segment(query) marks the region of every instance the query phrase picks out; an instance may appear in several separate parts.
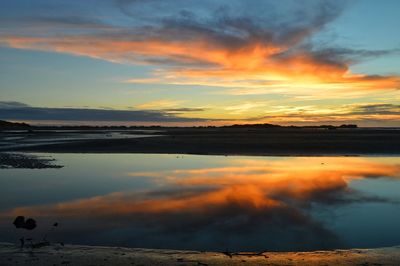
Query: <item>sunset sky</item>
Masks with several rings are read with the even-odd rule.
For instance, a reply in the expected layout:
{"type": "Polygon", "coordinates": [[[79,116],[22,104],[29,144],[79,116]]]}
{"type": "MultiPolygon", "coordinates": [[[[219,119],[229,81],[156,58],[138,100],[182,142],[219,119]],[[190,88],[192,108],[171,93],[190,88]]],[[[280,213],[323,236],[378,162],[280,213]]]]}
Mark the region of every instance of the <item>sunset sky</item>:
{"type": "Polygon", "coordinates": [[[0,119],[15,121],[26,121],[36,124],[108,124],[215,125],[245,123],[265,123],[302,125],[355,123],[361,126],[400,126],[400,0],[372,0],[308,0],[304,1],[292,0],[106,0],[1,0],[0,5],[0,119]]]}

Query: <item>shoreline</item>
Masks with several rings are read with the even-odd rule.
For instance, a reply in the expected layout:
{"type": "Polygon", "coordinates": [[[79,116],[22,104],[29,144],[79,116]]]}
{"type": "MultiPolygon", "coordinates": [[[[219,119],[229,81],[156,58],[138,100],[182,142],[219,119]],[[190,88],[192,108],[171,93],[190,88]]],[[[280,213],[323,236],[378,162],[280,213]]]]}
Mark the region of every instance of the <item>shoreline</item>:
{"type": "Polygon", "coordinates": [[[209,266],[214,265],[273,265],[277,266],[288,265],[394,265],[400,265],[400,246],[382,248],[366,249],[355,249],[324,251],[298,252],[274,252],[252,253],[250,252],[236,253],[207,252],[172,250],[132,248],[112,247],[73,245],[58,246],[54,245],[32,250],[28,249],[22,250],[14,244],[6,243],[0,243],[0,265],[41,265],[45,266],[50,265],[133,265],[205,265],[209,266]]]}
{"type": "MultiPolygon", "coordinates": [[[[155,154],[183,154],[216,155],[228,156],[232,155],[255,156],[380,156],[400,156],[400,130],[361,129],[331,130],[294,129],[290,130],[281,130],[277,129],[261,130],[230,129],[220,130],[192,129],[190,130],[171,130],[163,132],[162,135],[157,135],[142,137],[129,137],[130,132],[125,132],[127,137],[121,138],[98,138],[91,136],[85,139],[75,140],[82,137],[86,134],[81,132],[68,134],[62,132],[40,133],[22,133],[8,134],[3,136],[3,143],[9,143],[0,147],[1,152],[36,152],[59,153],[132,153],[155,154]],[[16,139],[8,142],[10,138],[16,139]]],[[[105,131],[99,131],[95,134],[103,135],[105,131]]],[[[0,142],[2,137],[0,133],[0,142]]]]}
{"type": "Polygon", "coordinates": [[[21,150],[0,151],[0,153],[31,154],[122,154],[135,154],[152,155],[150,154],[159,155],[188,155],[209,156],[232,157],[240,156],[261,157],[372,157],[370,158],[379,157],[399,157],[400,153],[339,153],[297,153],[293,152],[289,153],[214,153],[210,152],[206,153],[198,153],[176,152],[162,151],[158,152],[146,151],[83,151],[71,151],[35,149],[19,149],[21,150]]]}

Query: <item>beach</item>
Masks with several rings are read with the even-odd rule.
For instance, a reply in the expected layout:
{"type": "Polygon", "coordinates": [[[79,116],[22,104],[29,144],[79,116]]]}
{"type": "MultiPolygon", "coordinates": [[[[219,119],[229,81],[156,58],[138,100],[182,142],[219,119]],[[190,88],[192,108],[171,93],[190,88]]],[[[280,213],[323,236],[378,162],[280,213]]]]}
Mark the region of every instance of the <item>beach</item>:
{"type": "Polygon", "coordinates": [[[87,132],[83,131],[72,132],[64,131],[55,131],[43,132],[39,131],[27,132],[1,133],[0,140],[5,137],[10,138],[10,136],[16,138],[13,145],[0,146],[1,151],[53,152],[58,153],[150,153],[228,155],[257,155],[261,156],[272,155],[290,156],[313,155],[392,155],[400,154],[400,130],[396,129],[363,128],[351,129],[300,128],[245,128],[185,128],[163,129],[158,132],[128,131],[117,132],[125,137],[118,138],[108,137],[111,133],[107,131],[98,130],[87,137],[87,132]]]}
{"type": "Polygon", "coordinates": [[[55,245],[32,250],[28,249],[22,250],[14,245],[6,243],[0,244],[0,265],[8,266],[15,265],[39,265],[43,266],[52,265],[94,265],[98,266],[103,265],[174,265],[181,266],[185,265],[190,266],[195,265],[199,266],[252,265],[268,265],[272,266],[295,265],[308,265],[312,266],[327,265],[376,265],[400,265],[400,246],[395,247],[371,249],[359,249],[326,251],[304,252],[274,252],[252,253],[230,253],[208,252],[164,250],[132,248],[67,245],[63,246],[55,245]]]}

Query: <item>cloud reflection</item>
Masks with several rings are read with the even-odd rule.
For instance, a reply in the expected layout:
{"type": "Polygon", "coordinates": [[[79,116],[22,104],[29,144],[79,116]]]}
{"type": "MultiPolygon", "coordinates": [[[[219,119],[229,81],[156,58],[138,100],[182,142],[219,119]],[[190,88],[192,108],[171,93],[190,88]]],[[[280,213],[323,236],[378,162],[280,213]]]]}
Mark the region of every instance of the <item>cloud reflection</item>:
{"type": "Polygon", "coordinates": [[[149,178],[159,188],[138,193],[123,192],[51,205],[22,207],[11,210],[5,216],[25,215],[44,218],[57,217],[76,225],[69,229],[77,235],[81,235],[96,231],[96,236],[101,243],[101,237],[110,237],[110,230],[124,235],[124,243],[128,245],[165,248],[211,249],[216,250],[234,249],[238,250],[287,249],[315,249],[344,247],[344,243],[324,226],[323,222],[315,219],[311,213],[318,206],[376,201],[388,201],[386,199],[364,194],[351,188],[350,183],[355,180],[378,178],[400,178],[400,165],[388,160],[371,160],[363,158],[294,158],[275,160],[231,160],[231,166],[212,168],[129,173],[127,178],[149,178]]]}

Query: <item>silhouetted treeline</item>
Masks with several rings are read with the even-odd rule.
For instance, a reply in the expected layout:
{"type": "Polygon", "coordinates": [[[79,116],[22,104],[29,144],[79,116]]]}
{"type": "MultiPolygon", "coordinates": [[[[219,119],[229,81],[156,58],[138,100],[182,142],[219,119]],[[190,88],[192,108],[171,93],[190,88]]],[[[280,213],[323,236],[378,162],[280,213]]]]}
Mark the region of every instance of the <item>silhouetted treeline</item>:
{"type": "Polygon", "coordinates": [[[235,128],[264,129],[287,128],[316,128],[333,130],[339,128],[349,128],[353,129],[358,127],[354,124],[345,124],[338,126],[329,125],[309,126],[284,126],[266,123],[252,124],[238,124],[222,126],[204,126],[182,127],[174,127],[154,125],[152,126],[71,126],[64,126],[66,125],[58,126],[33,126],[26,123],[16,123],[4,121],[0,120],[0,130],[66,130],[130,130],[154,130],[169,129],[200,128],[226,128],[224,129],[235,128]]]}
{"type": "Polygon", "coordinates": [[[17,129],[30,129],[32,128],[29,124],[25,123],[16,123],[5,121],[0,120],[0,129],[6,129],[10,130],[17,129]]]}
{"type": "Polygon", "coordinates": [[[271,128],[316,128],[330,129],[345,128],[357,128],[358,126],[354,124],[345,124],[338,126],[329,125],[309,126],[284,126],[272,124],[264,123],[262,124],[238,124],[226,126],[221,126],[224,128],[258,128],[262,129],[271,128]]]}

